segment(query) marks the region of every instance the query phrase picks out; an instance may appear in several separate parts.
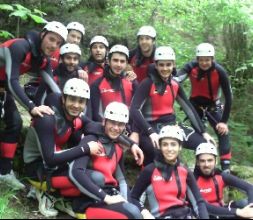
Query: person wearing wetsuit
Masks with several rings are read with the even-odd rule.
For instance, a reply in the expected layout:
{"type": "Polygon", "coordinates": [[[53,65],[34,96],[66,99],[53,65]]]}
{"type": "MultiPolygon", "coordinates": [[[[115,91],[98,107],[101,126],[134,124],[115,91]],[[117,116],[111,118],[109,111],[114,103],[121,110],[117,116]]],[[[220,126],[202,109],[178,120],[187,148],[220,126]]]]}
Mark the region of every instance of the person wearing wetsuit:
{"type": "Polygon", "coordinates": [[[218,137],[219,143],[220,161],[222,170],[227,170],[228,172],[230,167],[231,153],[231,148],[229,139],[229,135],[228,122],[232,104],[232,93],[228,75],[224,68],[220,65],[214,60],[215,52],[214,48],[211,44],[207,43],[203,43],[197,46],[196,53],[197,60],[186,64],[177,74],[177,79],[180,83],[184,81],[188,76],[191,84],[191,89],[190,100],[192,104],[198,113],[201,119],[208,121],[213,128],[216,133],[218,137]],[[220,91],[222,91],[224,96],[225,104],[223,108],[220,99],[220,91]]]}
{"type": "Polygon", "coordinates": [[[68,43],[80,45],[83,40],[85,33],[85,29],[83,25],[81,23],[77,22],[71,22],[65,27],[67,27],[68,33],[66,42],[68,43]]]}
{"type": "Polygon", "coordinates": [[[14,189],[21,189],[25,187],[16,179],[14,174],[12,171],[12,161],[15,155],[18,140],[22,125],[22,121],[16,105],[14,99],[20,103],[33,117],[40,116],[44,113],[51,115],[53,112],[49,107],[36,105],[25,93],[19,82],[20,75],[30,72],[34,73],[38,76],[42,77],[45,83],[50,87],[54,87],[55,84],[52,78],[52,70],[58,66],[59,57],[56,52],[66,39],[67,35],[67,30],[65,26],[58,22],[49,22],[44,28],[41,33],[33,32],[29,32],[25,38],[21,38],[9,40],[0,45],[0,76],[1,98],[1,115],[0,120],[5,123],[5,127],[2,133],[1,131],[0,156],[0,181],[4,181],[13,186],[14,189]]]}
{"type": "Polygon", "coordinates": [[[99,135],[94,135],[86,136],[84,139],[87,143],[92,141],[98,143],[102,148],[102,152],[92,156],[85,156],[74,161],[69,166],[70,177],[72,181],[86,197],[79,200],[79,205],[74,206],[74,211],[81,213],[85,213],[87,219],[101,219],[99,218],[108,219],[137,219],[142,217],[137,207],[130,203],[127,183],[124,176],[124,171],[123,150],[117,139],[122,134],[125,129],[129,119],[129,112],[128,108],[125,104],[117,102],[112,102],[105,109],[103,125],[103,133],[99,135]],[[91,180],[87,174],[87,169],[99,172],[103,175],[103,182],[98,183],[91,180]]]}
{"type": "Polygon", "coordinates": [[[107,105],[112,102],[115,101],[123,103],[130,107],[131,102],[137,86],[137,81],[131,82],[124,77],[126,67],[129,56],[129,51],[125,46],[121,45],[116,45],[111,48],[109,55],[109,65],[105,67],[104,72],[104,76],[98,79],[91,87],[91,96],[93,97],[91,101],[91,105],[93,116],[93,120],[100,122],[103,120],[103,113],[107,105]]]}
{"type": "Polygon", "coordinates": [[[154,149],[158,147],[158,134],[163,126],[172,124],[176,124],[176,116],[174,108],[174,102],[177,101],[191,121],[193,128],[181,125],[186,134],[184,145],[187,148],[195,150],[200,143],[208,141],[212,139],[205,131],[204,126],[198,116],[194,109],[189,102],[182,89],[178,83],[172,79],[173,72],[175,71],[175,54],[173,49],[166,46],[156,48],[155,59],[156,63],[154,64],[150,73],[150,78],[148,78],[141,83],[138,88],[133,99],[131,109],[131,116],[137,128],[141,131],[140,136],[140,146],[144,152],[145,158],[144,165],[147,165],[153,162],[154,156],[154,149]]]}
{"type": "Polygon", "coordinates": [[[139,176],[131,192],[132,201],[140,209],[144,219],[188,219],[194,217],[204,219],[208,218],[208,214],[205,203],[199,192],[196,181],[192,172],[179,161],[179,154],[182,148],[182,143],[184,139],[183,130],[178,126],[166,126],[161,129],[159,136],[159,150],[156,150],[156,157],[154,162],[145,167],[139,176]],[[141,196],[146,190],[150,208],[150,212],[146,209],[140,201],[141,196]],[[194,207],[191,207],[191,201],[194,201],[194,207]]]}
{"type": "Polygon", "coordinates": [[[133,72],[137,75],[137,79],[139,83],[146,79],[148,75],[148,65],[154,63],[155,44],[156,38],[156,30],[151,26],[142,26],[139,30],[137,34],[137,37],[138,47],[130,51],[130,56],[129,63],[132,67],[133,68],[133,72]]]}
{"type": "Polygon", "coordinates": [[[253,185],[246,182],[226,172],[220,170],[216,168],[216,158],[218,154],[215,146],[209,143],[202,143],[197,147],[196,152],[196,166],[194,172],[200,192],[207,204],[207,208],[209,213],[212,217],[229,218],[253,218],[253,185]],[[245,192],[248,197],[247,199],[239,201],[232,201],[227,206],[224,202],[223,194],[226,187],[233,187],[241,191],[245,192]]]}

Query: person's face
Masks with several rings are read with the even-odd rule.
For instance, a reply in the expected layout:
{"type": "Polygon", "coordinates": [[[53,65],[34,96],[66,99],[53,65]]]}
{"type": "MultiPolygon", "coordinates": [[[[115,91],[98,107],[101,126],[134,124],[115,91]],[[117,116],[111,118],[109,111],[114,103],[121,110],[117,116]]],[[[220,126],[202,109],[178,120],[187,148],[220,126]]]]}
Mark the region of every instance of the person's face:
{"type": "Polygon", "coordinates": [[[168,61],[157,61],[155,64],[156,70],[157,68],[158,73],[161,77],[162,79],[167,80],[171,75],[173,71],[174,65],[175,67],[175,63],[176,62],[172,61],[166,60],[168,61]]]}
{"type": "Polygon", "coordinates": [[[168,164],[175,164],[179,155],[180,151],[181,151],[181,147],[179,143],[176,139],[168,138],[164,138],[160,143],[160,148],[163,156],[165,160],[168,164]]]}
{"type": "Polygon", "coordinates": [[[200,170],[203,174],[207,176],[211,175],[211,174],[215,168],[216,164],[216,157],[214,155],[210,154],[202,154],[198,156],[197,162],[197,166],[199,166],[200,170]]]}
{"type": "Polygon", "coordinates": [[[58,49],[59,49],[61,45],[63,42],[63,40],[61,36],[57,34],[52,32],[47,32],[49,33],[43,33],[41,36],[42,40],[43,39],[41,43],[41,49],[43,53],[47,56],[49,56],[58,49]]]}
{"type": "Polygon", "coordinates": [[[113,121],[114,120],[105,119],[103,123],[104,123],[105,133],[110,139],[115,140],[122,134],[126,127],[126,124],[125,123],[113,121]]]}
{"type": "Polygon", "coordinates": [[[123,72],[121,71],[125,71],[126,68],[128,63],[127,58],[125,54],[117,53],[113,53],[111,59],[109,60],[109,64],[111,69],[113,73],[113,74],[118,75],[119,75],[123,72]]]}
{"type": "Polygon", "coordinates": [[[87,100],[83,98],[71,96],[69,96],[69,95],[65,97],[67,98],[63,98],[63,103],[66,111],[69,116],[74,118],[79,116],[85,109],[87,100]]]}
{"type": "Polygon", "coordinates": [[[92,56],[96,62],[100,63],[104,62],[106,55],[107,49],[104,44],[100,43],[94,43],[91,48],[91,54],[92,56]]]}
{"type": "Polygon", "coordinates": [[[203,71],[210,69],[212,66],[213,61],[213,57],[197,57],[197,61],[199,65],[200,69],[205,70],[203,71]]]}
{"type": "Polygon", "coordinates": [[[138,39],[138,43],[140,47],[142,52],[144,53],[148,53],[153,51],[154,43],[155,43],[154,39],[148,36],[139,36],[138,39]]]}
{"type": "Polygon", "coordinates": [[[68,54],[64,54],[62,58],[62,61],[63,63],[66,67],[69,72],[73,72],[75,70],[79,63],[80,57],[78,54],[70,53],[66,53],[68,54]]]}
{"type": "Polygon", "coordinates": [[[70,30],[67,37],[67,43],[71,43],[75,44],[80,45],[82,38],[82,33],[76,30],[70,30]]]}

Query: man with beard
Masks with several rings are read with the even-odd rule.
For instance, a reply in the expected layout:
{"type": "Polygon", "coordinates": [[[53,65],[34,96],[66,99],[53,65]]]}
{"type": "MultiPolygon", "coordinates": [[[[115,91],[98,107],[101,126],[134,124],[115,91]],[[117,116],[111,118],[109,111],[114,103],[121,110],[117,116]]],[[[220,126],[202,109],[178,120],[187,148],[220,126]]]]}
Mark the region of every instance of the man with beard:
{"type": "Polygon", "coordinates": [[[196,152],[196,165],[194,173],[196,178],[199,189],[202,196],[206,201],[208,211],[211,216],[219,217],[236,218],[240,217],[243,218],[253,218],[253,209],[252,205],[253,201],[253,186],[250,184],[234,176],[223,171],[223,172],[216,168],[216,159],[218,154],[215,146],[209,143],[202,143],[197,147],[196,152]],[[223,200],[223,193],[224,189],[229,186],[236,188],[243,191],[247,194],[248,198],[247,200],[236,201],[232,201],[226,206],[223,200]]]}
{"type": "Polygon", "coordinates": [[[144,26],[139,29],[137,36],[138,47],[130,52],[130,57],[129,62],[132,67],[133,67],[133,72],[137,75],[137,79],[139,83],[140,82],[148,76],[148,68],[149,64],[154,63],[155,42],[156,40],[156,33],[155,29],[151,26],[144,26]]]}

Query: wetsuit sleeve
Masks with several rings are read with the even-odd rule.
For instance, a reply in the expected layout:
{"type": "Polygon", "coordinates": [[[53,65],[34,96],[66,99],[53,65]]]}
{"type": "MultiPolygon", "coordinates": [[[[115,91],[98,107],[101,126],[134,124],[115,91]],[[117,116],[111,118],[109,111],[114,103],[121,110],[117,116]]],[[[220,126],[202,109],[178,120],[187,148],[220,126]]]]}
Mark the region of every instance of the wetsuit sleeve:
{"type": "Polygon", "coordinates": [[[138,88],[138,86],[139,84],[137,80],[134,80],[132,84],[133,88],[132,86],[133,90],[133,96],[134,96],[138,88]]]}
{"type": "Polygon", "coordinates": [[[23,89],[20,85],[19,80],[20,75],[21,75],[20,71],[20,67],[30,49],[28,42],[25,41],[25,40],[21,40],[16,42],[8,48],[3,48],[5,49],[6,63],[6,71],[7,77],[8,87],[10,91],[14,97],[24,108],[30,112],[35,106],[35,104],[28,98],[23,89]]]}
{"type": "Polygon", "coordinates": [[[140,84],[133,98],[133,99],[130,110],[130,114],[135,124],[138,128],[139,129],[145,132],[148,136],[155,132],[151,125],[147,122],[143,115],[142,110],[146,102],[149,97],[152,81],[151,79],[146,79],[140,84]]]}
{"type": "Polygon", "coordinates": [[[146,166],[142,172],[141,173],[137,180],[135,185],[131,191],[131,202],[137,206],[140,210],[144,209],[144,207],[140,201],[140,199],[141,195],[145,192],[149,185],[151,185],[151,178],[155,168],[154,164],[149,164],[151,165],[146,166]]]}
{"type": "Polygon", "coordinates": [[[103,113],[101,102],[101,94],[99,88],[100,82],[101,84],[102,79],[98,79],[93,85],[92,83],[91,90],[91,104],[93,120],[95,121],[102,122],[103,118],[100,114],[102,111],[103,113]]]}
{"type": "Polygon", "coordinates": [[[88,196],[89,197],[98,201],[103,201],[106,196],[106,193],[97,185],[91,179],[87,172],[87,167],[91,158],[90,156],[84,156],[72,162],[69,166],[69,176],[71,180],[78,188],[83,194],[88,196]]]}
{"type": "Polygon", "coordinates": [[[222,172],[222,175],[221,173],[224,182],[225,182],[226,185],[234,187],[241,190],[245,192],[248,197],[248,203],[253,203],[253,185],[246,182],[247,181],[242,180],[237,177],[230,174],[228,174],[224,172],[222,172]]]}
{"type": "Polygon", "coordinates": [[[219,73],[220,79],[221,88],[224,95],[225,103],[223,113],[221,120],[221,122],[226,123],[228,122],[230,113],[231,112],[232,102],[232,93],[231,86],[229,80],[228,75],[224,69],[219,65],[216,65],[216,67],[219,73]]]}
{"type": "Polygon", "coordinates": [[[215,216],[224,217],[228,217],[233,218],[231,217],[236,217],[236,210],[235,208],[231,208],[230,212],[229,209],[224,207],[219,206],[215,206],[208,203],[206,203],[206,206],[209,214],[215,216]]]}
{"type": "Polygon", "coordinates": [[[191,122],[191,123],[193,127],[196,131],[197,132],[201,134],[205,132],[205,128],[199,116],[196,111],[193,107],[192,105],[187,98],[184,91],[180,85],[179,88],[178,94],[176,98],[177,101],[182,108],[185,113],[191,122]]]}
{"type": "Polygon", "coordinates": [[[189,74],[194,67],[195,65],[196,67],[196,62],[190,62],[186,64],[185,65],[185,66],[177,72],[176,76],[172,79],[175,79],[177,82],[182,83],[187,79],[189,74]]]}
{"type": "Polygon", "coordinates": [[[200,219],[208,219],[209,217],[205,202],[200,193],[199,189],[197,185],[197,183],[193,174],[190,170],[188,170],[187,183],[196,201],[196,202],[198,209],[198,214],[200,219]]]}
{"type": "Polygon", "coordinates": [[[123,158],[121,158],[117,167],[116,173],[115,176],[118,181],[120,189],[120,192],[123,197],[128,201],[130,196],[129,193],[129,189],[124,175],[125,171],[124,164],[124,156],[121,157],[123,158]]]}
{"type": "Polygon", "coordinates": [[[43,115],[45,116],[42,118],[36,118],[35,120],[34,127],[37,134],[38,141],[40,144],[40,150],[42,154],[43,159],[45,162],[47,166],[52,167],[58,166],[71,161],[77,158],[81,157],[85,155],[89,155],[90,153],[89,147],[87,143],[89,143],[82,140],[79,145],[70,149],[58,151],[56,151],[56,147],[54,133],[55,121],[54,116],[43,115]]]}
{"type": "Polygon", "coordinates": [[[84,134],[86,135],[97,134],[101,134],[103,129],[103,127],[101,123],[99,122],[95,122],[91,120],[91,119],[86,116],[82,116],[83,127],[82,129],[84,134]]]}

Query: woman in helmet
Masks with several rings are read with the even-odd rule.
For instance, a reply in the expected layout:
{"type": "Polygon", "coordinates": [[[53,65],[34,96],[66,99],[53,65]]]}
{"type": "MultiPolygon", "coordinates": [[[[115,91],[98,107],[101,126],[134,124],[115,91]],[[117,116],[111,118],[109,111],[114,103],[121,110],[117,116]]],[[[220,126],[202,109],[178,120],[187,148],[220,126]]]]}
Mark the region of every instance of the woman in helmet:
{"type": "Polygon", "coordinates": [[[137,76],[138,83],[145,79],[148,75],[148,68],[149,64],[154,63],[155,42],[156,40],[156,30],[151,26],[142,26],[139,30],[137,34],[137,37],[138,47],[130,52],[130,57],[129,62],[133,69],[133,70],[137,76]]]}
{"type": "Polygon", "coordinates": [[[174,102],[177,101],[191,121],[193,128],[182,126],[186,134],[186,139],[183,146],[195,150],[199,143],[205,142],[211,138],[205,131],[202,123],[197,114],[187,99],[183,91],[177,82],[172,79],[173,74],[175,71],[175,54],[173,49],[167,46],[163,46],[156,49],[155,56],[155,64],[152,64],[150,68],[150,78],[145,79],[138,88],[133,99],[131,107],[131,116],[136,126],[140,131],[140,146],[144,152],[145,156],[145,160],[144,165],[147,165],[153,162],[154,156],[154,149],[159,147],[158,142],[158,134],[163,126],[174,124],[176,124],[176,114],[174,108],[174,102]]]}
{"type": "Polygon", "coordinates": [[[166,126],[161,129],[159,136],[159,142],[160,150],[156,150],[156,157],[153,163],[144,168],[131,192],[131,194],[134,204],[139,207],[144,218],[147,219],[151,218],[168,219],[168,218],[177,219],[189,218],[193,216],[193,210],[189,203],[189,197],[187,197],[188,187],[191,192],[191,199],[195,199],[196,208],[198,212],[198,216],[194,216],[205,219],[209,217],[206,208],[205,203],[201,196],[195,179],[191,171],[180,162],[179,157],[185,135],[180,127],[176,126],[166,126]],[[151,213],[140,204],[140,197],[146,190],[149,201],[149,205],[151,213]]]}
{"type": "Polygon", "coordinates": [[[253,188],[252,184],[250,184],[230,174],[223,172],[216,168],[217,158],[218,154],[215,146],[209,143],[202,143],[197,147],[196,152],[196,166],[194,172],[200,192],[203,197],[207,203],[207,208],[209,213],[212,217],[227,218],[235,218],[239,217],[244,218],[253,218],[253,210],[252,206],[253,202],[253,188]],[[248,197],[248,200],[235,201],[231,201],[228,206],[224,203],[223,192],[227,186],[234,187],[239,190],[245,192],[248,197]]]}
{"type": "Polygon", "coordinates": [[[84,37],[85,33],[85,29],[83,25],[81,23],[77,22],[70,22],[67,26],[68,33],[67,40],[65,40],[69,43],[71,43],[75,44],[80,45],[84,37]]]}
{"type": "Polygon", "coordinates": [[[125,131],[129,118],[129,112],[128,108],[125,104],[117,102],[112,102],[106,107],[104,115],[103,126],[103,130],[102,134],[96,136],[92,135],[85,137],[84,141],[88,142],[92,141],[98,143],[102,148],[102,153],[95,156],[86,156],[76,160],[70,164],[70,176],[72,181],[86,197],[77,201],[74,205],[74,211],[78,213],[85,213],[87,219],[116,219],[136,219],[141,218],[139,210],[133,205],[127,202],[128,200],[128,189],[124,174],[123,150],[117,139],[125,131]],[[91,180],[86,171],[87,167],[99,172],[103,177],[103,181],[99,183],[91,180]]]}
{"type": "MultiPolygon", "coordinates": [[[[0,121],[3,121],[6,125],[3,131],[1,131],[0,148],[0,182],[3,181],[11,185],[15,189],[19,189],[24,188],[24,185],[19,182],[11,171],[12,169],[12,162],[17,148],[19,136],[22,126],[22,121],[14,100],[18,101],[33,117],[37,116],[41,117],[44,113],[52,115],[53,111],[49,107],[42,105],[36,105],[25,93],[19,82],[20,75],[30,72],[35,73],[37,77],[42,75],[39,73],[43,70],[50,74],[52,71],[52,67],[56,68],[60,57],[55,55],[57,51],[67,38],[67,29],[63,24],[54,21],[46,24],[42,31],[39,33],[31,32],[24,38],[15,39],[9,40],[0,45],[0,60],[4,61],[4,65],[0,66],[0,85],[2,105],[0,121]]],[[[46,73],[43,77],[48,75],[46,73]]]]}
{"type": "Polygon", "coordinates": [[[232,94],[231,87],[227,73],[222,66],[215,62],[215,50],[212,44],[206,43],[202,43],[197,46],[196,51],[196,56],[197,60],[186,64],[177,74],[177,78],[179,82],[183,82],[189,76],[191,84],[191,89],[190,100],[200,117],[204,120],[208,120],[211,125],[218,136],[221,165],[222,169],[229,171],[230,166],[231,154],[229,135],[228,122],[231,109],[232,101],[232,94]],[[220,101],[220,90],[222,91],[225,99],[225,104],[223,108],[220,101]]]}
{"type": "Polygon", "coordinates": [[[82,64],[81,65],[82,69],[87,72],[87,74],[89,78],[89,85],[92,85],[97,79],[102,77],[103,75],[104,69],[106,64],[106,60],[109,47],[109,44],[106,38],[102,36],[95,36],[91,39],[90,44],[90,57],[88,61],[86,63],[82,64]]]}
{"type": "Polygon", "coordinates": [[[126,80],[124,76],[128,61],[129,56],[129,52],[128,48],[122,45],[114,45],[109,52],[109,64],[104,70],[104,76],[98,79],[91,87],[91,96],[93,97],[91,101],[92,107],[93,116],[93,120],[101,122],[103,119],[103,113],[107,105],[112,102],[115,101],[123,103],[130,107],[131,101],[138,83],[136,81],[132,82],[126,80]]]}

